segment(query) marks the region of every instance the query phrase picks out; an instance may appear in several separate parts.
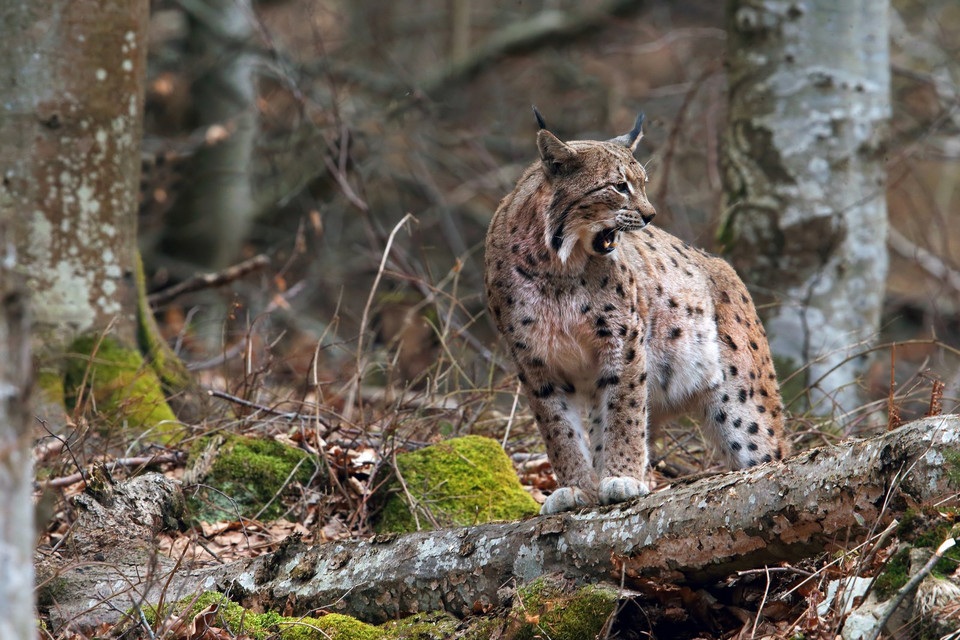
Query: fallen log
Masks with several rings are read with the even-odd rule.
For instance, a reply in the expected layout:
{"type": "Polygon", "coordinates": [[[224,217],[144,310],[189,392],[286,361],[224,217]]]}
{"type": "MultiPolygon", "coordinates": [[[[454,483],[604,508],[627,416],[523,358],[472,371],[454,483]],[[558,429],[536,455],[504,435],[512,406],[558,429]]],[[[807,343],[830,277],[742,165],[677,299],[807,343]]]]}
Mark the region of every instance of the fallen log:
{"type": "MultiPolygon", "coordinates": [[[[854,545],[913,506],[934,501],[957,504],[960,487],[960,416],[943,416],[916,421],[883,436],[810,450],[786,461],[674,485],[630,503],[521,521],[324,544],[309,548],[293,540],[275,553],[214,568],[175,573],[134,589],[148,600],[163,586],[167,600],[214,587],[250,607],[300,613],[322,608],[377,622],[420,611],[443,610],[462,616],[505,604],[512,590],[502,588],[554,572],[580,582],[619,581],[624,573],[690,584],[707,584],[738,570],[768,566],[854,545]]],[[[86,594],[70,590],[71,571],[60,573],[60,591],[79,601],[60,600],[51,610],[53,623],[66,621],[92,606],[86,594]]],[[[96,607],[82,616],[87,621],[115,619],[118,608],[96,607]]],[[[116,572],[105,572],[95,591],[105,598],[112,585],[120,585],[116,572]]],[[[134,575],[125,574],[123,589],[128,591],[134,575]]]]}

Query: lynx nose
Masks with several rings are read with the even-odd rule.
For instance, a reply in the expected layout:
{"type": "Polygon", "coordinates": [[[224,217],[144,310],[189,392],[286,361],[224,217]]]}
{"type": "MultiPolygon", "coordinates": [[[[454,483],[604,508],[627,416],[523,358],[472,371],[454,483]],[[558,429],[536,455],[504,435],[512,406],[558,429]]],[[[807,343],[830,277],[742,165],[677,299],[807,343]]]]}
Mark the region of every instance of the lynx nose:
{"type": "Polygon", "coordinates": [[[644,224],[648,224],[656,215],[656,211],[649,203],[645,202],[641,206],[637,208],[637,212],[640,216],[644,223],[644,224]]]}

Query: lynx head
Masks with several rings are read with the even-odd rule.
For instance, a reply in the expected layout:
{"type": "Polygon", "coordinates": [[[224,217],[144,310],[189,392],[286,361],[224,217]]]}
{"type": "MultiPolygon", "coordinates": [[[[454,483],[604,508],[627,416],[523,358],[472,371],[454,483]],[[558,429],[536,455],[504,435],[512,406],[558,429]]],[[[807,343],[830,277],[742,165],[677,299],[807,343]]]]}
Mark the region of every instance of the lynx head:
{"type": "Polygon", "coordinates": [[[645,195],[646,171],[632,155],[642,137],[643,113],[639,115],[631,132],[607,141],[561,141],[547,129],[539,112],[533,108],[540,128],[537,137],[543,178],[551,197],[549,208],[546,212],[546,242],[564,264],[577,246],[581,244],[589,254],[608,255],[616,249],[620,233],[642,229],[657,214],[645,195]]]}

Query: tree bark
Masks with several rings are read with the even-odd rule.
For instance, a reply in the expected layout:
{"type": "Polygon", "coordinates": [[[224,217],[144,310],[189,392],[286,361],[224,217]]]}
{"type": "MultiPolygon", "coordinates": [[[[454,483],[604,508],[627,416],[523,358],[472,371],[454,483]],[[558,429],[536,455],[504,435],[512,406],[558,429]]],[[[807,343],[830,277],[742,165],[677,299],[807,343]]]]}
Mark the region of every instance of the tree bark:
{"type": "MultiPolygon", "coordinates": [[[[622,573],[696,584],[708,583],[738,570],[796,560],[859,542],[913,505],[946,497],[956,505],[959,483],[956,462],[960,457],[960,416],[946,416],[918,421],[880,437],[812,450],[786,461],[676,485],[624,505],[513,522],[334,543],[305,548],[294,540],[270,556],[175,575],[168,581],[161,571],[154,575],[158,585],[137,587],[151,601],[164,589],[167,601],[204,589],[223,589],[246,605],[302,613],[315,608],[346,613],[372,623],[414,612],[442,609],[463,617],[474,611],[475,604],[499,606],[505,603],[504,586],[556,572],[580,582],[611,581],[619,585],[622,573]]],[[[131,605],[125,600],[111,609],[104,605],[87,612],[90,589],[107,597],[128,598],[132,570],[119,581],[116,567],[87,567],[79,577],[73,570],[62,571],[57,582],[60,593],[71,594],[46,610],[56,628],[81,613],[87,623],[113,617],[131,605]]],[[[83,520],[74,529],[88,529],[83,520]]]]}
{"type": "MultiPolygon", "coordinates": [[[[174,417],[164,401],[158,378],[181,389],[190,382],[183,368],[161,342],[146,303],[137,250],[137,214],[149,6],[148,0],[41,0],[0,5],[0,100],[0,197],[8,214],[8,232],[18,252],[11,257],[13,270],[26,277],[32,318],[30,339],[41,368],[35,407],[50,429],[64,429],[64,372],[69,368],[65,353],[77,348],[77,339],[94,337],[99,346],[108,340],[132,355],[127,367],[145,352],[150,356],[153,369],[133,366],[126,380],[87,380],[90,386],[105,385],[107,395],[125,392],[136,380],[138,397],[113,398],[133,414],[137,405],[147,406],[151,424],[131,426],[153,429],[158,422],[173,425],[174,417]]],[[[106,397],[94,388],[98,401],[106,397]]]]}
{"type": "Polygon", "coordinates": [[[31,375],[28,321],[25,305],[26,296],[21,277],[8,269],[9,262],[16,249],[5,230],[9,204],[0,192],[0,577],[0,638],[15,640],[31,640],[36,637],[33,594],[34,574],[32,559],[34,536],[32,489],[33,472],[28,404],[31,375]]]}
{"type": "Polygon", "coordinates": [[[145,0],[40,0],[33,2],[3,3],[0,15],[0,105],[0,190],[8,195],[17,214],[10,229],[18,249],[16,269],[26,274],[30,291],[35,346],[67,345],[75,336],[112,325],[119,339],[130,346],[136,344],[137,321],[136,258],[136,223],[146,57],[146,31],[149,3],[145,0]]]}
{"type": "Polygon", "coordinates": [[[812,404],[822,403],[819,414],[859,407],[856,381],[866,368],[866,357],[850,357],[877,334],[887,272],[884,137],[890,110],[890,85],[887,2],[860,0],[837,3],[830,0],[797,3],[774,0],[731,0],[728,11],[729,117],[723,141],[724,182],[727,206],[720,237],[736,268],[752,286],[759,306],[774,302],[766,311],[765,325],[774,354],[789,371],[811,362],[803,381],[813,388],[812,404]]]}

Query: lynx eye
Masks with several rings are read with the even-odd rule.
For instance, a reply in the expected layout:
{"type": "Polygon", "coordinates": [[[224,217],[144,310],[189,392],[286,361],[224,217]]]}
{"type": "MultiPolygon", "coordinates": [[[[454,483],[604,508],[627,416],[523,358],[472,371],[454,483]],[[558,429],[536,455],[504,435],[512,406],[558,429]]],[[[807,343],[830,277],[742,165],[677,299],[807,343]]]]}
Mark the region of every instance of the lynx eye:
{"type": "Polygon", "coordinates": [[[628,184],[625,182],[620,182],[612,185],[615,190],[624,195],[629,195],[630,193],[628,184]]]}

